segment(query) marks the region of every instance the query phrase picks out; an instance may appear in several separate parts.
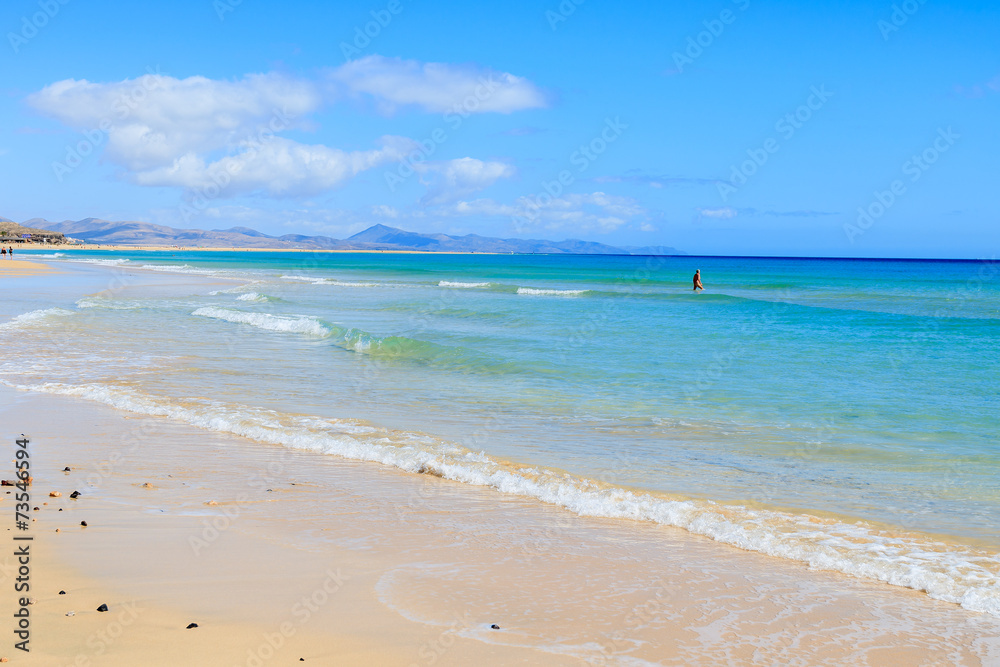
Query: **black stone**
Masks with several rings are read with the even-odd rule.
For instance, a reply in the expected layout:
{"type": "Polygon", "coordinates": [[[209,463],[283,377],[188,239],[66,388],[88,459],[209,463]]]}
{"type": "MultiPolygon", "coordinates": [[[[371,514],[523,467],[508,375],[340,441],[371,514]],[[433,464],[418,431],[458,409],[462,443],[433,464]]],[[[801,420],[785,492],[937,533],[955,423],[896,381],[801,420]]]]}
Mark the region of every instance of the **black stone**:
{"type": "Polygon", "coordinates": [[[70,498],[74,499],[80,496],[82,494],[78,491],[74,491],[74,492],[70,494],[70,498]]]}
{"type": "Polygon", "coordinates": [[[496,624],[492,624],[490,627],[492,628],[490,629],[499,630],[500,628],[500,626],[496,624]]]}
{"type": "Polygon", "coordinates": [[[57,594],[61,595],[65,595],[66,593],[66,591],[62,590],[57,594]]]}
{"type": "Polygon", "coordinates": [[[65,472],[69,472],[71,471],[70,467],[66,466],[68,467],[64,467],[63,471],[65,472]]]}
{"type": "Polygon", "coordinates": [[[105,604],[101,604],[97,609],[98,612],[107,612],[109,607],[105,604]]]}
{"type": "Polygon", "coordinates": [[[84,527],[87,527],[88,525],[86,521],[81,521],[80,525],[84,527]]]}
{"type": "Polygon", "coordinates": [[[190,629],[199,627],[197,623],[193,623],[193,622],[186,626],[186,629],[190,629]]]}

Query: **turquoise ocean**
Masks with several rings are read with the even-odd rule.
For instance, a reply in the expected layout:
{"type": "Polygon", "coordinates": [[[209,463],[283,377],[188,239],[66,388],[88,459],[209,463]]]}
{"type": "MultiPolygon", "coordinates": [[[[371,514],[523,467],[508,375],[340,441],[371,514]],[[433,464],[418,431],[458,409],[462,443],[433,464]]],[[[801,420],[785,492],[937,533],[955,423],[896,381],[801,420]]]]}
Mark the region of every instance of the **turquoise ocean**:
{"type": "Polygon", "coordinates": [[[1000,615],[1000,264],[995,261],[936,261],[542,255],[458,255],[179,251],[171,252],[71,251],[33,254],[65,271],[32,289],[9,290],[0,306],[0,381],[21,389],[71,395],[287,447],[367,460],[533,498],[585,515],[661,523],[746,549],[918,590],[974,611],[1000,615]],[[690,277],[700,268],[706,291],[693,294],[690,277]]]}

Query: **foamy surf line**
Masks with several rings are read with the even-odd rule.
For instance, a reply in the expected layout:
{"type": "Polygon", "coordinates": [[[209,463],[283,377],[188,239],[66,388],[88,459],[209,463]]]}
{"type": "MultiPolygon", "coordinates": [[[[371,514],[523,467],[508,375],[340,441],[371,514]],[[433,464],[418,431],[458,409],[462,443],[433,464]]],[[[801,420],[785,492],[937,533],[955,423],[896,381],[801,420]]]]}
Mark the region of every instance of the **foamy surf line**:
{"type": "Polygon", "coordinates": [[[437,285],[440,287],[466,289],[483,288],[490,287],[492,283],[486,282],[467,282],[449,281],[441,280],[437,285]]]}
{"type": "Polygon", "coordinates": [[[581,515],[638,520],[678,527],[739,548],[803,562],[816,569],[834,570],[856,577],[924,591],[932,597],[1000,617],[1000,557],[996,554],[921,538],[892,536],[852,524],[787,513],[718,505],[709,501],[674,500],[606,485],[539,468],[503,462],[486,455],[422,435],[379,428],[354,421],[295,416],[247,406],[200,400],[181,402],[94,383],[76,386],[63,384],[19,385],[0,380],[15,389],[84,398],[134,413],[166,417],[204,429],[229,433],[266,443],[388,465],[413,473],[424,473],[560,506],[581,515]]]}
{"type": "Polygon", "coordinates": [[[519,287],[516,293],[520,295],[547,296],[577,296],[585,294],[590,290],[568,290],[546,289],[519,287]]]}
{"type": "Polygon", "coordinates": [[[50,325],[54,323],[53,318],[63,318],[75,314],[74,311],[70,311],[62,308],[54,307],[56,308],[41,309],[21,314],[5,322],[0,323],[0,330],[8,330],[40,325],[50,325]]]}
{"type": "MultiPolygon", "coordinates": [[[[245,324],[266,330],[273,331],[306,334],[319,337],[327,337],[334,333],[334,329],[311,317],[301,317],[279,316],[262,313],[256,313],[209,306],[200,308],[192,312],[192,315],[236,323],[245,324]]],[[[254,297],[260,296],[254,293],[254,297]]]]}
{"type": "Polygon", "coordinates": [[[344,287],[378,287],[383,285],[381,283],[358,281],[346,281],[329,278],[291,275],[281,275],[280,278],[286,280],[302,282],[306,282],[315,285],[324,285],[344,287]]]}
{"type": "Polygon", "coordinates": [[[465,368],[469,370],[491,370],[481,365],[486,359],[474,352],[402,336],[379,336],[357,328],[340,326],[317,318],[304,316],[285,316],[210,306],[196,309],[190,315],[250,326],[266,331],[305,335],[327,340],[342,349],[362,354],[428,364],[465,368]]]}

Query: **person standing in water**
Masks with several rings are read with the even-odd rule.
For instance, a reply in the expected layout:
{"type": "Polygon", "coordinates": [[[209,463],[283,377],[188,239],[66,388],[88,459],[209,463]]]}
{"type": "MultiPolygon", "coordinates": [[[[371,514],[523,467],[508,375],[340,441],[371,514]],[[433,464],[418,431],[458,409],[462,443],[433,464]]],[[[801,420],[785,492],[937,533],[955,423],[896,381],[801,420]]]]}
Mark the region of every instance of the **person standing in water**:
{"type": "Polygon", "coordinates": [[[693,279],[693,291],[697,292],[696,291],[700,289],[704,290],[701,280],[700,275],[700,269],[695,272],[693,279]]]}

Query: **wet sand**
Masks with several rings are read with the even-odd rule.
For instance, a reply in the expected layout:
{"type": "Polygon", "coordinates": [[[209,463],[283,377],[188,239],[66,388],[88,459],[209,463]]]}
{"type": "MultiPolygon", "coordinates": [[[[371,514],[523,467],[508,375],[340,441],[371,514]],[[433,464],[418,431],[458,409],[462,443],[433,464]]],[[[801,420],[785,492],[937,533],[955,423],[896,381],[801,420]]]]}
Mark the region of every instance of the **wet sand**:
{"type": "MultiPolygon", "coordinates": [[[[1000,665],[1000,621],[907,589],[858,580],[722,545],[673,528],[577,516],[530,500],[390,468],[271,446],[63,396],[22,393],[0,386],[0,423],[9,453],[19,432],[31,435],[34,521],[31,656],[12,649],[13,639],[0,652],[19,664],[210,665],[371,664],[375,665],[750,664],[943,664],[1000,665]],[[105,602],[110,612],[94,611],[105,602]]],[[[0,507],[13,526],[13,496],[1,493],[0,507]]],[[[11,555],[0,558],[4,586],[11,586],[11,555]]],[[[0,613],[12,623],[13,599],[7,595],[0,613]]]]}
{"type": "Polygon", "coordinates": [[[0,278],[9,277],[26,277],[34,275],[43,274],[58,273],[58,270],[44,263],[36,261],[28,261],[17,259],[2,258],[0,261],[0,278]]]}

